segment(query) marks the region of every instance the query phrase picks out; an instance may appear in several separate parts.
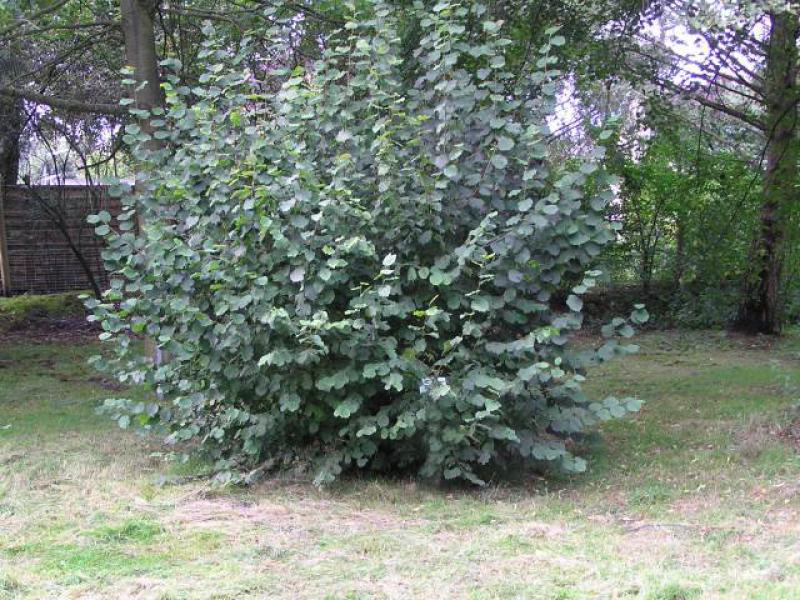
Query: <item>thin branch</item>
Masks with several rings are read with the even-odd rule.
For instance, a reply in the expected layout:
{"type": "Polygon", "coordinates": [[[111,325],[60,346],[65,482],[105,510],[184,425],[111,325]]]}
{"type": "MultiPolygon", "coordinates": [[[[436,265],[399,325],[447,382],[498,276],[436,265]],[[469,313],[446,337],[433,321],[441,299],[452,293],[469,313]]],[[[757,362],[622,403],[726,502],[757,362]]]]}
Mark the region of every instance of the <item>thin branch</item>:
{"type": "Polygon", "coordinates": [[[21,98],[38,104],[42,104],[68,112],[79,113],[87,113],[111,115],[127,115],[128,109],[123,106],[115,104],[95,103],[89,103],[76,99],[55,97],[24,90],[4,86],[0,86],[0,96],[15,98],[21,98]]]}
{"type": "Polygon", "coordinates": [[[67,59],[76,54],[84,54],[86,50],[94,47],[100,40],[95,36],[84,41],[69,48],[61,54],[57,55],[45,62],[38,65],[34,68],[22,74],[14,75],[13,79],[7,80],[6,84],[12,87],[17,83],[28,82],[35,74],[44,72],[49,70],[49,75],[52,75],[57,66],[61,72],[67,70],[62,66],[67,59]]]}
{"type": "Polygon", "coordinates": [[[237,21],[226,14],[196,9],[187,8],[181,9],[182,8],[164,6],[160,8],[160,12],[175,14],[188,17],[194,17],[223,22],[231,24],[241,31],[241,27],[237,21]]]}
{"type": "Polygon", "coordinates": [[[697,102],[703,105],[733,117],[743,122],[760,131],[764,132],[767,128],[765,123],[760,119],[748,114],[741,110],[727,105],[722,102],[708,98],[699,93],[684,88],[670,81],[662,79],[657,79],[658,83],[663,87],[677,94],[697,102]]]}
{"type": "MultiPolygon", "coordinates": [[[[677,69],[694,77],[708,81],[711,76],[689,70],[688,68],[680,66],[679,62],[684,62],[688,64],[705,70],[709,70],[709,66],[705,63],[693,60],[677,53],[672,50],[658,44],[658,49],[672,56],[675,60],[674,62],[670,61],[666,58],[662,58],[635,48],[630,48],[630,52],[646,58],[677,69]]],[[[721,65],[712,65],[714,72],[714,77],[721,77],[729,81],[743,85],[758,95],[763,97],[764,91],[762,86],[758,82],[760,78],[753,81],[749,81],[743,77],[723,71],[721,65]]],[[[743,95],[744,93],[736,90],[730,90],[743,95]]]]}
{"type": "Polygon", "coordinates": [[[120,28],[120,23],[115,21],[102,20],[93,22],[55,25],[26,30],[14,31],[0,38],[0,42],[6,43],[13,40],[51,31],[75,31],[84,29],[101,28],[120,28]]]}
{"type": "Polygon", "coordinates": [[[18,21],[12,25],[0,31],[0,37],[4,37],[9,33],[22,26],[25,21],[30,22],[35,21],[40,18],[58,10],[68,3],[71,0],[60,0],[52,5],[43,9],[27,18],[22,20],[22,22],[18,21]]]}

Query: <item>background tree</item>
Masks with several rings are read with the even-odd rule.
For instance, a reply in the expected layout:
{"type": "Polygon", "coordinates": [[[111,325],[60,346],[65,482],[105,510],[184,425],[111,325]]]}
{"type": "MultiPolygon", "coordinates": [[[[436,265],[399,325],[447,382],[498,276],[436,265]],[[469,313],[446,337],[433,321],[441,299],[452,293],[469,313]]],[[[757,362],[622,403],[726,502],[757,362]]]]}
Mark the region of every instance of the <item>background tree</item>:
{"type": "Polygon", "coordinates": [[[778,334],[783,324],[783,267],[786,255],[786,232],[784,228],[795,202],[797,181],[798,34],[800,30],[797,4],[781,2],[751,2],[743,0],[722,5],[678,2],[665,2],[653,28],[662,31],[660,38],[646,33],[641,37],[639,45],[630,50],[628,63],[636,73],[655,83],[662,92],[691,100],[736,121],[761,139],[764,168],[760,226],[755,234],[751,259],[752,268],[745,278],[740,306],[733,324],[739,329],[778,334]],[[677,19],[686,33],[701,41],[699,49],[682,51],[665,42],[664,29],[677,19]]]}
{"type": "MultiPolygon", "coordinates": [[[[487,9],[509,37],[503,53],[511,74],[524,66],[549,37],[550,24],[560,24],[562,76],[555,84],[559,106],[550,122],[550,139],[563,164],[600,146],[606,149],[605,166],[624,180],[615,210],[626,229],[618,250],[638,262],[640,284],[672,282],[683,294],[700,286],[690,248],[706,242],[690,237],[700,230],[696,203],[702,197],[724,198],[722,172],[737,158],[751,176],[733,178],[748,190],[762,186],[759,223],[751,220],[752,190],[730,197],[731,207],[748,206],[732,230],[746,240],[750,258],[740,260],[741,240],[720,234],[733,248],[738,267],[724,270],[726,296],[719,310],[745,329],[776,332],[792,309],[795,286],[791,278],[795,215],[792,196],[796,183],[796,89],[796,4],[740,0],[722,5],[682,2],[532,1],[491,3],[487,9]],[[739,307],[731,316],[727,297],[733,271],[741,278],[739,307]],[[602,141],[597,135],[610,127],[614,135],[602,141]],[[633,225],[638,210],[640,215],[640,228],[633,225]]],[[[140,112],[164,102],[160,86],[164,59],[173,67],[178,87],[200,85],[204,66],[199,58],[202,22],[214,22],[220,43],[233,52],[246,31],[278,27],[285,44],[279,49],[256,33],[247,60],[258,90],[275,94],[287,77],[273,74],[276,67],[311,69],[351,10],[345,1],[301,2],[181,0],[167,3],[150,0],[60,0],[53,2],[9,2],[0,7],[0,43],[15,63],[0,76],[0,109],[7,113],[0,152],[8,180],[13,179],[20,148],[24,166],[27,147],[38,147],[37,136],[81,130],[63,139],[80,145],[79,154],[96,156],[101,166],[126,150],[121,127],[133,123],[146,132],[150,125],[140,112]],[[130,104],[122,107],[121,67],[132,66],[134,80],[141,84],[130,104]]],[[[422,39],[421,15],[408,0],[395,0],[405,85],[410,86],[422,74],[414,50],[422,39]]],[[[481,36],[481,21],[475,18],[463,24],[471,35],[481,36]]],[[[720,279],[706,272],[708,299],[720,279]]],[[[624,267],[611,279],[632,281],[624,267]]],[[[712,202],[728,222],[729,212],[712,202]]],[[[423,9],[431,12],[437,3],[427,2],[423,9]]],[[[479,60],[463,66],[476,71],[479,60]]],[[[120,164],[134,167],[128,155],[120,164]]],[[[681,294],[676,302],[692,303],[681,294]]]]}

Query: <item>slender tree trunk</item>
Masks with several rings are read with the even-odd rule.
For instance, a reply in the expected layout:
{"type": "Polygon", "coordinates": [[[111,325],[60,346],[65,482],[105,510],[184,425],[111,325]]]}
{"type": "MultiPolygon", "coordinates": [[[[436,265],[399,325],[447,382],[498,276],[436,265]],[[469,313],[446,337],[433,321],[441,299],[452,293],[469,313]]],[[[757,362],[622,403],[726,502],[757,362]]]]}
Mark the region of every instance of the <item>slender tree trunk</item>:
{"type": "MultiPolygon", "coordinates": [[[[159,77],[154,24],[157,5],[157,0],[120,0],[126,61],[128,65],[134,69],[134,78],[136,85],[134,97],[136,108],[149,110],[163,103],[159,77]]],[[[140,125],[148,133],[151,129],[148,119],[142,119],[140,125]]]]}
{"type": "Polygon", "coordinates": [[[645,249],[642,254],[642,259],[640,271],[640,280],[643,297],[649,297],[653,271],[653,263],[650,249],[645,249]]]}
{"type": "MultiPolygon", "coordinates": [[[[156,47],[154,22],[158,0],[120,0],[123,34],[125,42],[125,54],[127,64],[134,69],[134,79],[136,83],[134,98],[136,108],[150,110],[163,104],[163,99],[158,68],[158,57],[156,47]]],[[[151,338],[145,338],[145,353],[157,364],[162,363],[162,353],[151,338]]],[[[153,134],[149,118],[140,118],[139,123],[142,132],[153,134]]],[[[153,137],[148,144],[148,150],[155,151],[159,149],[161,143],[153,137]]],[[[138,224],[141,231],[147,226],[139,215],[138,224]]]]}
{"type": "Polygon", "coordinates": [[[20,138],[22,133],[23,119],[22,102],[17,99],[6,99],[0,98],[0,176],[7,185],[14,185],[18,181],[20,156],[20,138]]]}
{"type": "Polygon", "coordinates": [[[797,40],[799,27],[797,13],[789,11],[772,14],[765,78],[766,121],[767,125],[766,169],[763,186],[763,201],[761,209],[759,238],[755,247],[753,277],[746,282],[744,297],[734,324],[737,330],[770,334],[780,334],[782,324],[781,305],[781,290],[784,249],[784,223],[788,208],[797,197],[798,153],[796,138],[798,113],[797,109],[798,97],[797,91],[798,59],[797,40]]]}
{"type": "Polygon", "coordinates": [[[682,286],[686,260],[685,253],[685,225],[682,217],[676,218],[676,249],[674,271],[673,275],[674,287],[679,290],[682,286]]]}
{"type": "MultiPolygon", "coordinates": [[[[20,151],[20,139],[22,134],[24,119],[24,108],[22,99],[16,97],[0,96],[0,176],[7,186],[17,184],[19,173],[20,151]]],[[[0,49],[0,85],[13,78],[19,68],[19,61],[15,59],[11,48],[0,49]]]]}

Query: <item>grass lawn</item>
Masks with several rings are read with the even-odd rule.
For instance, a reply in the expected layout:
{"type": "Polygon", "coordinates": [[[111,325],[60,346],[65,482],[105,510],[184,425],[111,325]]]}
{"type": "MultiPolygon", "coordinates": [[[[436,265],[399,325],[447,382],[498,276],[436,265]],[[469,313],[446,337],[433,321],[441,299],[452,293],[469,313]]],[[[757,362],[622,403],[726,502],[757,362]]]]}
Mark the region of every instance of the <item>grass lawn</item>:
{"type": "Polygon", "coordinates": [[[117,394],[85,366],[85,358],[96,350],[89,344],[0,342],[0,598],[639,598],[671,600],[694,598],[800,598],[800,455],[776,432],[792,418],[788,409],[800,399],[800,336],[793,334],[773,347],[709,332],[642,335],[640,356],[595,370],[592,379],[595,392],[638,395],[648,402],[639,416],[605,426],[603,441],[587,449],[591,472],[579,478],[492,485],[482,490],[433,488],[405,480],[352,479],[321,492],[304,482],[272,480],[248,490],[219,490],[200,480],[159,485],[177,471],[160,456],[161,446],[120,430],[92,410],[104,397],[117,394]]]}

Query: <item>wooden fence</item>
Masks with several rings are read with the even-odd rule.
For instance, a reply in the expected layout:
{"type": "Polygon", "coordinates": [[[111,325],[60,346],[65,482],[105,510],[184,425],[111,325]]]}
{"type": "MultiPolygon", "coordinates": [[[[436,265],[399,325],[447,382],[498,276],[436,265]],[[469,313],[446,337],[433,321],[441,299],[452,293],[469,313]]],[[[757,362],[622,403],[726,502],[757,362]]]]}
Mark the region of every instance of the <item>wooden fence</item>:
{"type": "Polygon", "coordinates": [[[5,186],[0,189],[0,295],[11,295],[25,293],[52,293],[91,289],[92,278],[102,290],[109,282],[101,260],[102,240],[95,235],[93,226],[87,223],[87,216],[104,209],[115,217],[121,209],[118,200],[107,195],[105,188],[96,186],[5,186]]]}

